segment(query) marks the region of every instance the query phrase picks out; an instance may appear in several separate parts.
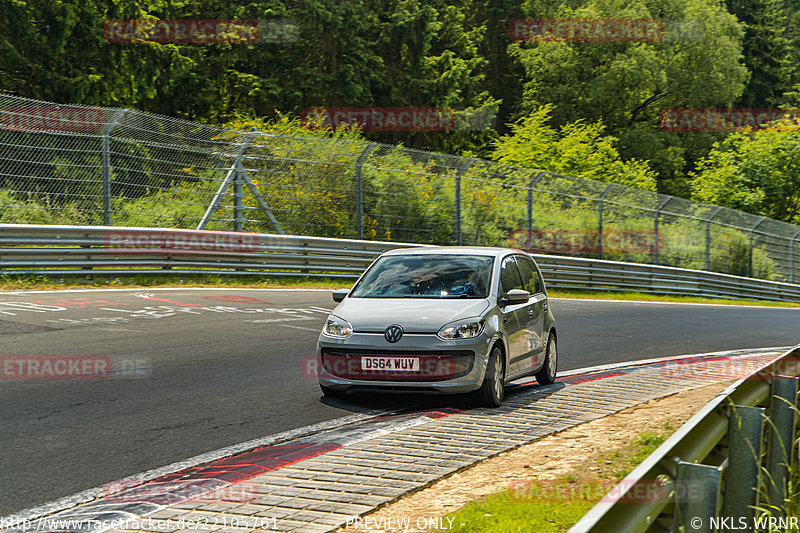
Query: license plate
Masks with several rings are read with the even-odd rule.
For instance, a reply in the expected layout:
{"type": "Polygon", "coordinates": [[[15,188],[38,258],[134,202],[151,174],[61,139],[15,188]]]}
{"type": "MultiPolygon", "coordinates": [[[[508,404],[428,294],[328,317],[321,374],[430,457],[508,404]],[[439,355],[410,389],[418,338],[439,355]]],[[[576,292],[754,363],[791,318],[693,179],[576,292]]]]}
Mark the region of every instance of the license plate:
{"type": "Polygon", "coordinates": [[[361,369],[367,371],[381,371],[404,372],[419,372],[419,358],[411,357],[391,357],[369,356],[361,358],[361,369]]]}

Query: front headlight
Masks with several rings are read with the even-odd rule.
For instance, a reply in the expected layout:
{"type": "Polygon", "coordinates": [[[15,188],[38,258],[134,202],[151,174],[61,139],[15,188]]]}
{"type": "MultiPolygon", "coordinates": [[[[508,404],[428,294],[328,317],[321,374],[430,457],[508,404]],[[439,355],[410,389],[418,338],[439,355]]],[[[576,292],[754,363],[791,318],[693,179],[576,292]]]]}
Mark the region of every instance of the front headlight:
{"type": "Polygon", "coordinates": [[[353,334],[353,329],[350,323],[338,317],[330,315],[322,331],[323,335],[335,338],[347,338],[353,334]]]}
{"type": "Polygon", "coordinates": [[[445,340],[461,339],[472,338],[476,337],[482,333],[484,328],[485,322],[481,319],[466,319],[445,325],[438,333],[438,337],[445,340]]]}

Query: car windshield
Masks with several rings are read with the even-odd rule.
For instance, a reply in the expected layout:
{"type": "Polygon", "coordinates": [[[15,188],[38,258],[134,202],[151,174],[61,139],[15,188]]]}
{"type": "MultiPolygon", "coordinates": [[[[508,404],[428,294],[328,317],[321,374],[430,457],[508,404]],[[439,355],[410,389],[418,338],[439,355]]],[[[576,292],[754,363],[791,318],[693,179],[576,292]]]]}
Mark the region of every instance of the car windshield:
{"type": "Polygon", "coordinates": [[[489,256],[421,254],[382,257],[369,270],[353,291],[350,297],[363,298],[484,298],[488,296],[494,258],[489,256]]]}

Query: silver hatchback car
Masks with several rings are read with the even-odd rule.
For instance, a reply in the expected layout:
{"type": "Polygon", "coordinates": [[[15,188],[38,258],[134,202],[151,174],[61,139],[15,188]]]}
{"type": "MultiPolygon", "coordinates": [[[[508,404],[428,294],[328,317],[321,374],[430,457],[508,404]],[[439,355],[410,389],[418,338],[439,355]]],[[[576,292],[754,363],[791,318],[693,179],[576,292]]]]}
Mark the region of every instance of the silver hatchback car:
{"type": "Polygon", "coordinates": [[[499,406],[503,400],[505,383],[533,374],[541,384],[550,384],[556,379],[557,363],[556,325],[550,309],[542,276],[534,260],[527,254],[518,250],[474,247],[421,247],[386,252],[373,262],[352,288],[334,291],[333,299],[340,303],[330,314],[318,340],[318,363],[320,387],[326,396],[340,396],[349,391],[371,391],[421,393],[472,393],[480,405],[499,406]]]}

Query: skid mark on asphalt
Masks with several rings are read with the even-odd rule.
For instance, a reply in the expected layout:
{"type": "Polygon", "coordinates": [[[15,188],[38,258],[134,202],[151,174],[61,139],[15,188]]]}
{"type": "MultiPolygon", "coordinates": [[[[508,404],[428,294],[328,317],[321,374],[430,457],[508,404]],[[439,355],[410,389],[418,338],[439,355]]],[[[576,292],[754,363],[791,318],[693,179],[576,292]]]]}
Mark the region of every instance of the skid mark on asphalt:
{"type": "Polygon", "coordinates": [[[319,329],[317,328],[306,327],[302,326],[298,326],[286,324],[282,324],[283,327],[287,327],[289,328],[305,330],[314,332],[319,333],[319,329]]]}
{"type": "Polygon", "coordinates": [[[265,323],[278,323],[294,321],[304,321],[315,320],[315,317],[298,317],[296,318],[285,318],[269,319],[265,319],[245,320],[245,322],[262,324],[265,323]]]}
{"type": "Polygon", "coordinates": [[[272,302],[267,301],[257,298],[245,296],[231,295],[224,295],[218,296],[202,296],[202,298],[207,300],[216,301],[236,303],[258,303],[262,304],[273,305],[272,302]]]}

